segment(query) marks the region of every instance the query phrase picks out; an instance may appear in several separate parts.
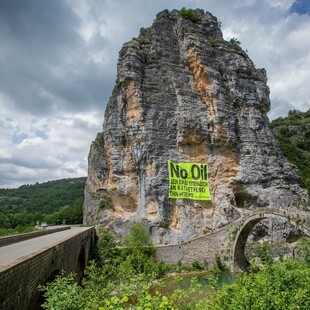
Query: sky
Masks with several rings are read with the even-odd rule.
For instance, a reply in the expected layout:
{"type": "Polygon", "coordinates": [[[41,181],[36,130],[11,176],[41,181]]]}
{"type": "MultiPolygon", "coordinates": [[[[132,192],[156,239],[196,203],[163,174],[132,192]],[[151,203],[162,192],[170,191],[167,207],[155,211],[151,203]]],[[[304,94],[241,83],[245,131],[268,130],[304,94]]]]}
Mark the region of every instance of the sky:
{"type": "Polygon", "coordinates": [[[270,120],[287,114],[289,110],[296,109],[304,112],[310,108],[310,0],[123,0],[0,0],[0,9],[0,187],[5,188],[57,179],[83,176],[87,176],[87,159],[90,145],[102,128],[104,111],[116,79],[116,64],[122,44],[138,36],[140,27],[150,27],[157,13],[165,9],[200,8],[210,12],[221,21],[224,37],[227,41],[234,37],[241,41],[241,47],[247,51],[257,68],[264,67],[267,71],[271,102],[270,120]]]}

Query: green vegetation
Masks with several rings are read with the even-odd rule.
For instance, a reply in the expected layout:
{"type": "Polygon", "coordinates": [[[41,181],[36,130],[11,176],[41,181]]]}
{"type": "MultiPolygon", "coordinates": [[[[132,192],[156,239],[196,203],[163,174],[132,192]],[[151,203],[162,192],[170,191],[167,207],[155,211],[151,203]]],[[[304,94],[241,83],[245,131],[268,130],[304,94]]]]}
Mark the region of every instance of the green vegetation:
{"type": "Polygon", "coordinates": [[[97,247],[99,257],[97,262],[93,262],[88,266],[81,286],[77,285],[72,274],[66,276],[62,275],[58,277],[44,288],[46,301],[43,306],[46,309],[126,309],[131,305],[135,305],[135,309],[173,309],[168,307],[170,303],[167,298],[158,294],[151,294],[149,291],[150,284],[162,274],[164,264],[155,262],[153,255],[155,248],[150,242],[150,238],[141,224],[134,224],[124,241],[125,247],[116,247],[113,237],[107,231],[102,231],[97,247]]]}
{"type": "Polygon", "coordinates": [[[308,263],[309,266],[310,264],[310,238],[304,237],[303,237],[299,239],[297,244],[299,249],[301,250],[303,256],[306,263],[308,263]]]}
{"type": "Polygon", "coordinates": [[[168,229],[170,225],[170,221],[167,219],[163,219],[159,226],[160,227],[166,229],[168,229]]]}
{"type": "Polygon", "coordinates": [[[50,224],[61,224],[64,219],[71,224],[82,223],[82,208],[84,196],[84,190],[86,178],[77,178],[73,179],[65,179],[46,182],[41,184],[37,183],[33,185],[24,185],[15,189],[0,189],[0,235],[16,233],[25,232],[35,225],[36,221],[44,221],[50,224]]]}
{"type": "Polygon", "coordinates": [[[264,243],[260,245],[259,248],[258,256],[261,262],[266,265],[271,265],[273,263],[273,259],[269,251],[268,247],[266,243],[264,243]]]}
{"type": "Polygon", "coordinates": [[[150,44],[151,43],[151,39],[147,37],[141,36],[138,38],[139,43],[142,45],[150,44]]]}
{"type": "Polygon", "coordinates": [[[216,47],[217,42],[216,38],[212,37],[210,37],[208,41],[209,43],[212,47],[216,47]]]}
{"type": "Polygon", "coordinates": [[[241,43],[238,39],[234,38],[231,38],[230,41],[229,41],[233,49],[238,52],[242,51],[241,44],[241,43]]]}
{"type": "Polygon", "coordinates": [[[19,225],[14,228],[15,229],[11,228],[0,228],[0,237],[5,236],[17,234],[19,234],[31,232],[36,230],[34,226],[21,226],[19,225]]]}
{"type": "Polygon", "coordinates": [[[253,310],[260,309],[272,309],[276,310],[289,309],[309,309],[310,305],[309,289],[310,281],[310,267],[306,263],[295,260],[288,260],[283,262],[275,263],[271,265],[264,266],[263,269],[256,273],[250,272],[241,276],[236,279],[235,283],[225,286],[212,298],[208,302],[210,309],[232,310],[239,309],[249,309],[253,310]]]}
{"type": "Polygon", "coordinates": [[[191,21],[195,23],[196,21],[197,23],[198,18],[196,12],[192,9],[187,9],[184,7],[179,11],[179,15],[185,19],[191,20],[191,21]]]}
{"type": "Polygon", "coordinates": [[[112,204],[111,203],[107,204],[106,202],[102,200],[101,202],[100,200],[99,208],[102,209],[109,209],[113,210],[114,208],[112,204]]]}
{"type": "Polygon", "coordinates": [[[219,255],[217,255],[216,258],[216,263],[217,267],[220,271],[225,272],[229,270],[228,266],[224,263],[222,261],[219,255]]]}
{"type": "MultiPolygon", "coordinates": [[[[73,274],[61,275],[41,289],[45,295],[44,309],[106,310],[110,309],[163,310],[208,310],[268,309],[272,310],[295,309],[308,310],[310,306],[310,266],[309,261],[288,260],[276,263],[270,260],[266,248],[262,249],[260,254],[263,264],[254,266],[253,270],[238,276],[234,283],[221,286],[217,285],[217,278],[208,278],[208,287],[203,287],[196,277],[192,278],[190,287],[184,288],[177,286],[167,289],[171,281],[180,281],[181,277],[163,277],[164,272],[172,268],[154,260],[154,249],[149,236],[141,224],[134,224],[124,240],[125,247],[116,247],[114,239],[107,231],[102,231],[97,245],[99,257],[87,267],[81,287],[77,284],[73,274]]],[[[303,241],[303,246],[309,252],[309,238],[303,241]]],[[[194,262],[198,270],[201,268],[198,262],[194,262]]]]}
{"type": "Polygon", "coordinates": [[[298,167],[302,185],[310,192],[310,110],[304,113],[294,110],[289,112],[287,117],[281,117],[276,119],[271,122],[271,126],[280,143],[280,146],[283,153],[287,158],[287,159],[298,167]]]}
{"type": "Polygon", "coordinates": [[[234,38],[232,38],[231,37],[230,42],[232,45],[236,45],[240,46],[241,44],[241,43],[238,39],[234,38]]]}

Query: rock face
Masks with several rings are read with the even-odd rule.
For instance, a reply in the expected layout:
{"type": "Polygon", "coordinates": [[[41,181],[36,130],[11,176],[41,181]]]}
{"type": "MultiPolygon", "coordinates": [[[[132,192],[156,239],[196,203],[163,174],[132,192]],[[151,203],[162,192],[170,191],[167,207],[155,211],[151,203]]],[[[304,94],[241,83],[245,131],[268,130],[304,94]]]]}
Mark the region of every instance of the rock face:
{"type": "Polygon", "coordinates": [[[295,167],[285,160],[270,128],[267,113],[270,107],[269,94],[265,69],[256,69],[247,55],[236,42],[224,42],[217,18],[207,12],[196,10],[197,21],[193,22],[180,16],[178,10],[160,12],[151,27],[141,29],[139,37],[125,43],[119,54],[116,85],[106,108],[103,129],[91,146],[89,157],[89,169],[84,201],[84,224],[97,224],[110,230],[120,237],[126,234],[132,222],[141,222],[148,228],[155,244],[178,243],[215,230],[239,217],[240,213],[252,208],[293,207],[308,201],[307,193],[299,187],[295,167]],[[178,162],[208,163],[209,167],[209,184],[212,201],[194,201],[168,198],[168,177],[167,160],[178,162]]]}

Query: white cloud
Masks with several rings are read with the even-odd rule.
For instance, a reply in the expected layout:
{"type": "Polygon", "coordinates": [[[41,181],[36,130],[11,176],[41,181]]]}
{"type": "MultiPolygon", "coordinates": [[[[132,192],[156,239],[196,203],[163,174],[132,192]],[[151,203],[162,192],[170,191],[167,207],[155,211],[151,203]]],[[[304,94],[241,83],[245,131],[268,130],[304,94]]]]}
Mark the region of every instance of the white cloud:
{"type": "Polygon", "coordinates": [[[6,187],[15,186],[30,182],[43,181],[62,178],[83,176],[87,175],[87,159],[90,143],[94,138],[101,127],[102,119],[102,114],[95,111],[91,111],[87,113],[69,114],[60,117],[35,119],[33,118],[19,122],[13,119],[8,119],[5,115],[0,118],[0,124],[8,128],[5,141],[1,141],[0,162],[0,187],[6,187]],[[18,143],[14,143],[12,137],[16,132],[23,134],[27,137],[18,143]]]}

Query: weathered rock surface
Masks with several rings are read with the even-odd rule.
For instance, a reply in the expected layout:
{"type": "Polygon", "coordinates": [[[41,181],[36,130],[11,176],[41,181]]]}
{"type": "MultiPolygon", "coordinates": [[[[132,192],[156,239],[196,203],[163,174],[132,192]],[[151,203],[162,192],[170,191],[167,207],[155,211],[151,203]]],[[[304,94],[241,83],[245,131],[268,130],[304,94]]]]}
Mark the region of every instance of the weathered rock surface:
{"type": "Polygon", "coordinates": [[[119,54],[116,84],[106,109],[103,130],[92,144],[89,156],[89,173],[85,191],[84,224],[97,224],[107,228],[120,237],[124,235],[134,221],[142,222],[149,230],[156,244],[178,243],[217,229],[239,217],[240,213],[255,207],[276,208],[294,207],[308,202],[309,198],[307,192],[300,188],[295,167],[286,161],[270,128],[267,113],[270,107],[269,94],[265,69],[256,69],[245,52],[235,43],[224,41],[216,18],[207,12],[196,10],[198,21],[194,23],[179,16],[177,10],[167,11],[159,13],[151,28],[141,29],[139,37],[125,43],[119,54]],[[178,162],[190,162],[207,163],[209,167],[209,183],[212,202],[168,199],[168,177],[167,160],[178,162]]]}

